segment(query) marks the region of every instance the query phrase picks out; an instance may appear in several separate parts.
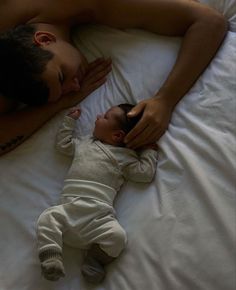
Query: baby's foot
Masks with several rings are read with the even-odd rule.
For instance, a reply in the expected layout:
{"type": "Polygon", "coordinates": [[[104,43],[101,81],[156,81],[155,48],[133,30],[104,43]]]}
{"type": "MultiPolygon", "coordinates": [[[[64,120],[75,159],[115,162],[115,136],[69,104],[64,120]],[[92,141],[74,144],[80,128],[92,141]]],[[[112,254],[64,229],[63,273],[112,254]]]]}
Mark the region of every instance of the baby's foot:
{"type": "Polygon", "coordinates": [[[81,269],[81,272],[86,281],[87,281],[94,284],[100,283],[104,278],[105,276],[105,272],[104,268],[97,260],[90,256],[88,256],[86,257],[81,269]]]}
{"type": "Polygon", "coordinates": [[[61,260],[60,259],[52,258],[53,259],[48,259],[42,262],[41,264],[41,268],[43,276],[48,280],[55,281],[59,279],[61,277],[65,276],[65,273],[63,264],[61,260]]]}

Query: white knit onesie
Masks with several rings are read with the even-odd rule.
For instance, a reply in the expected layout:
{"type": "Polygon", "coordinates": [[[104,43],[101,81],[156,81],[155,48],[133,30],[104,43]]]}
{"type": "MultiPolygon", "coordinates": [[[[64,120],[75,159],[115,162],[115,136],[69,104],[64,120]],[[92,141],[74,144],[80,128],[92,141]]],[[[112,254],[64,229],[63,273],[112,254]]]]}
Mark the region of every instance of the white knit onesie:
{"type": "Polygon", "coordinates": [[[116,219],[113,206],[113,202],[117,192],[126,179],[138,182],[150,182],[155,174],[157,158],[157,151],[150,149],[143,150],[139,152],[123,147],[118,147],[102,143],[90,136],[80,139],[72,136],[76,121],[66,115],[57,136],[57,147],[62,153],[73,156],[73,161],[65,181],[61,199],[61,204],[47,209],[39,216],[37,228],[39,255],[43,255],[43,253],[48,251],[61,254],[62,250],[63,242],[73,247],[84,249],[88,248],[94,243],[98,244],[102,250],[112,257],[117,257],[126,245],[126,233],[116,219]]]}

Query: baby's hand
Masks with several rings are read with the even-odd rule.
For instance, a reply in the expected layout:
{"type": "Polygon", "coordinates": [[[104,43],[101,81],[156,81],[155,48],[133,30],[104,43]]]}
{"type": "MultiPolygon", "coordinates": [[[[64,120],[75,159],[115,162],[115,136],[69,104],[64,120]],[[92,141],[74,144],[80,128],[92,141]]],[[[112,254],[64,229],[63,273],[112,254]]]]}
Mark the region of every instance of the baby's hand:
{"type": "Polygon", "coordinates": [[[80,117],[81,113],[81,111],[79,107],[74,107],[70,109],[68,114],[66,115],[69,117],[75,120],[76,120],[80,117]]]}

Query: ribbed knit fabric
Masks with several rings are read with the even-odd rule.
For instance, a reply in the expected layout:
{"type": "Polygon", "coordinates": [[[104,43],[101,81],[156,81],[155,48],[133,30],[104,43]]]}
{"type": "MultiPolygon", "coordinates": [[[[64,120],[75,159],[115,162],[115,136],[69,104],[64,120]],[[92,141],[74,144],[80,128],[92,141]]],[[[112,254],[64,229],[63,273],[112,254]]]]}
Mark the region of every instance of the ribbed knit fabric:
{"type": "Polygon", "coordinates": [[[51,259],[53,258],[58,259],[62,261],[62,254],[59,252],[51,249],[47,249],[49,250],[46,250],[42,252],[39,254],[39,258],[41,263],[46,260],[51,259]]]}

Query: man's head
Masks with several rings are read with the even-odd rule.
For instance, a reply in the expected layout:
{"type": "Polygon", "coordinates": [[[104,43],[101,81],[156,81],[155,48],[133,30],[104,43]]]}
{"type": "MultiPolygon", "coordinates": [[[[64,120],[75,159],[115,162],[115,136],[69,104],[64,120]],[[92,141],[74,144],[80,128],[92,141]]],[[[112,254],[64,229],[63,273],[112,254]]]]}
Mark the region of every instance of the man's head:
{"type": "Polygon", "coordinates": [[[135,116],[137,117],[128,118],[127,113],[135,106],[130,104],[120,104],[120,105],[112,107],[103,115],[98,115],[95,124],[94,132],[93,133],[94,137],[105,143],[113,145],[123,146],[124,144],[123,142],[124,138],[135,126],[140,119],[141,115],[135,116]]]}
{"type": "Polygon", "coordinates": [[[49,31],[41,30],[35,25],[22,25],[8,31],[0,36],[0,93],[6,97],[11,99],[31,105],[39,105],[48,102],[54,102],[63,95],[74,91],[78,91],[80,87],[79,83],[86,71],[87,66],[87,62],[80,52],[67,41],[49,31]]]}

